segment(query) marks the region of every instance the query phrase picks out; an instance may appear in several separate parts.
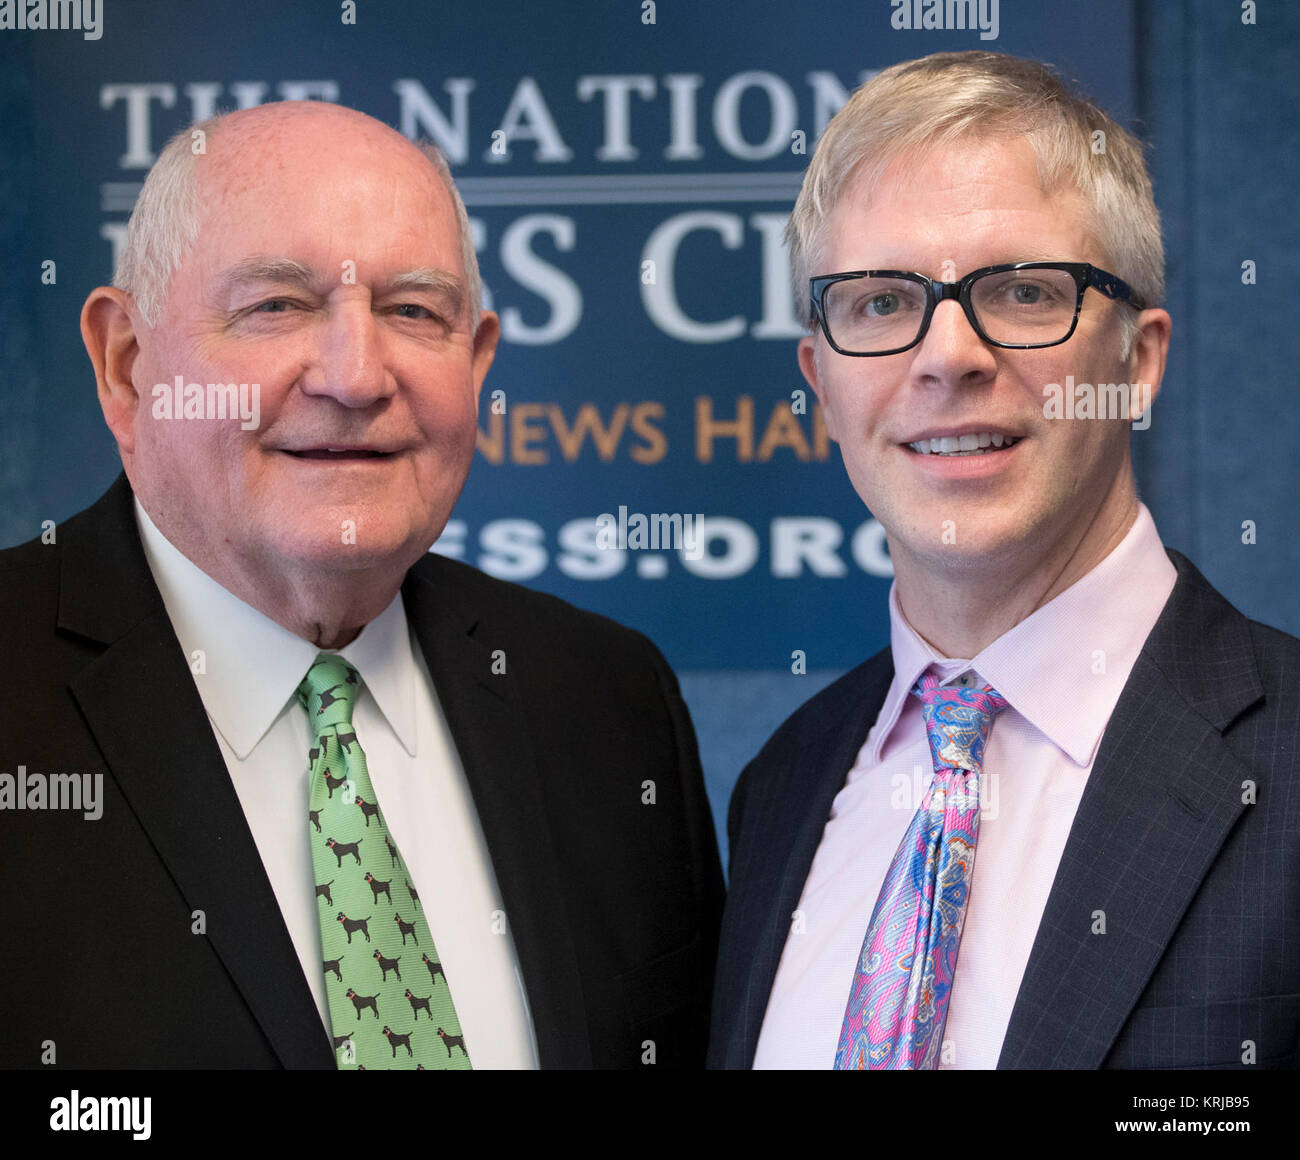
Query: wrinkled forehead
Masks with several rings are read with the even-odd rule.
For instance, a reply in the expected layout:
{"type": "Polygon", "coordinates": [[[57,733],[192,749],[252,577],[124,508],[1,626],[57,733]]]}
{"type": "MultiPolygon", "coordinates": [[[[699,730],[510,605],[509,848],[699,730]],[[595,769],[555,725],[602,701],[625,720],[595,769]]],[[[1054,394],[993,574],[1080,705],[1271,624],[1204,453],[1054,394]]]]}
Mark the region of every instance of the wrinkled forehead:
{"type": "Polygon", "coordinates": [[[325,260],[386,260],[410,267],[443,265],[459,271],[457,224],[451,199],[431,163],[402,137],[359,132],[347,124],[328,134],[318,126],[299,132],[291,125],[241,134],[230,131],[214,133],[199,172],[200,227],[199,244],[205,266],[225,264],[253,253],[279,253],[307,263],[325,260]]]}

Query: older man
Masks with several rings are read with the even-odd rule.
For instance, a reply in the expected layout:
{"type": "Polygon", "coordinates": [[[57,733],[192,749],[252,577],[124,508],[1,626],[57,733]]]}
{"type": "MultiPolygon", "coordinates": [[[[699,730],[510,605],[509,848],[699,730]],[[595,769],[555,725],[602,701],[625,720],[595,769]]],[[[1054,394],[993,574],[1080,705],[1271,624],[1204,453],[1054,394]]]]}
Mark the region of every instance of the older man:
{"type": "Polygon", "coordinates": [[[429,552],[462,489],[475,448],[477,399],[498,339],[497,317],[484,311],[467,217],[443,161],[362,113],[314,103],[284,103],[231,114],[181,133],[157,160],[134,211],[116,288],[97,288],[85,302],[81,329],[125,472],[100,500],[44,538],[0,554],[0,631],[7,659],[0,757],[25,808],[0,822],[1,971],[11,998],[0,1031],[0,1066],[458,1068],[697,1066],[702,1062],[722,881],[691,725],[670,669],[643,636],[429,552]],[[102,779],[97,815],[54,808],[44,789],[70,773],[102,779]]]}
{"type": "Polygon", "coordinates": [[[1135,489],[1128,441],[1160,386],[1169,340],[1159,223],[1139,144],[1095,106],[1068,93],[1044,66],[1000,55],[958,52],[893,66],[862,86],[825,130],[790,223],[791,257],[814,333],[799,343],[799,365],[818,397],[855,489],[886,530],[894,567],[890,646],[801,707],[743,772],[730,806],[731,877],[715,995],[711,1064],[732,1068],[891,1068],[1295,1066],[1300,1048],[1300,960],[1284,934],[1300,922],[1300,794],[1295,793],[1300,641],[1244,618],[1177,552],[1165,549],[1135,489]]]}

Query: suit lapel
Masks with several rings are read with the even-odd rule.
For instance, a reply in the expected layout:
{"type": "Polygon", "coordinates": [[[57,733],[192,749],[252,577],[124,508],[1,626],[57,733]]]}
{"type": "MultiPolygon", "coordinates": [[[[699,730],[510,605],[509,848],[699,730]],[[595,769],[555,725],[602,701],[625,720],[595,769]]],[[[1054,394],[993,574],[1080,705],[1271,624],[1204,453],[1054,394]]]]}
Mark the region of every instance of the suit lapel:
{"type": "Polygon", "coordinates": [[[191,910],[204,911],[209,941],[285,1068],[335,1067],[330,1044],[201,701],[145,559],[133,518],[131,489],[123,475],[94,507],[63,529],[59,628],[107,644],[105,651],[76,675],[69,685],[113,777],[191,910]],[[263,932],[257,940],[247,938],[249,929],[263,932]]]}
{"type": "Polygon", "coordinates": [[[1236,717],[1263,695],[1245,618],[1218,595],[1183,556],[1168,551],[1180,573],[1176,586],[1142,651],[1110,719],[1071,830],[1026,968],[1000,1055],[999,1068],[1093,1068],[1100,1067],[1152,975],[1191,900],[1244,808],[1242,783],[1252,776],[1224,743],[1222,733],[1236,717]]]}
{"type": "Polygon", "coordinates": [[[508,659],[505,673],[493,674],[493,651],[509,641],[486,637],[476,598],[433,555],[411,570],[401,592],[407,616],[418,639],[465,772],[487,844],[526,987],[542,1068],[591,1068],[592,1057],[576,952],[527,726],[508,659]]]}

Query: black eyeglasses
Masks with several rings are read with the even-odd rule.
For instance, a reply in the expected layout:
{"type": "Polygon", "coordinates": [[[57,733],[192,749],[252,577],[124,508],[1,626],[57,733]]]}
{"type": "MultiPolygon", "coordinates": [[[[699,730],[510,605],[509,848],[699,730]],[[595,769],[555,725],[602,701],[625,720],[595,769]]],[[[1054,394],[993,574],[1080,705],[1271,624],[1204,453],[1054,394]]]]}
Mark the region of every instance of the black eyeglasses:
{"type": "Polygon", "coordinates": [[[957,299],[977,335],[992,346],[1016,349],[1048,347],[1066,342],[1075,331],[1085,291],[1091,286],[1110,298],[1144,310],[1146,305],[1121,278],[1087,263],[1034,261],[1003,264],[976,269],[957,282],[938,282],[920,273],[895,270],[852,271],[809,278],[811,310],[833,350],[852,357],[897,354],[918,344],[926,334],[938,302],[957,299]]]}

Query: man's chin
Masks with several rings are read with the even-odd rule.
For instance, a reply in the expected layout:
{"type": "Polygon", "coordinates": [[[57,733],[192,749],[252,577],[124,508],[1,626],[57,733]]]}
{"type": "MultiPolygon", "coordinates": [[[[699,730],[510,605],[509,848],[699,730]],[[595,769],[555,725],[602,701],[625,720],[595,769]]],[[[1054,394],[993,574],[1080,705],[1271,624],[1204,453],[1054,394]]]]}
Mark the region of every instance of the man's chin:
{"type": "Polygon", "coordinates": [[[910,557],[932,571],[972,574],[1002,570],[1028,548],[1030,537],[1019,527],[994,528],[973,519],[964,520],[959,515],[942,517],[911,527],[904,536],[897,536],[886,529],[891,557],[897,561],[901,556],[910,557]]]}
{"type": "Polygon", "coordinates": [[[423,530],[385,528],[363,521],[342,520],[329,525],[329,532],[320,529],[288,531],[274,540],[274,553],[286,568],[300,570],[316,569],[324,573],[345,573],[361,571],[403,571],[422,556],[436,537],[423,530]]]}

